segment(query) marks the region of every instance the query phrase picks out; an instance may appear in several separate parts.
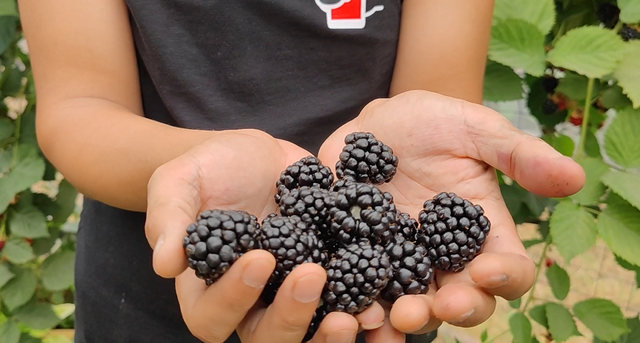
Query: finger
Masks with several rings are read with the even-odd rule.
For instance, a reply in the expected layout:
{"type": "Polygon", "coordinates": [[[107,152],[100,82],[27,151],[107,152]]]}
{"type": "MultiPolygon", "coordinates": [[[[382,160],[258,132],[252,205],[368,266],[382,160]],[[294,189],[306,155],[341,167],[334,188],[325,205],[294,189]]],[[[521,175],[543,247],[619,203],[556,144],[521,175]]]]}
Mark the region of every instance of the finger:
{"type": "Polygon", "coordinates": [[[269,252],[262,250],[252,250],[240,257],[224,275],[224,276],[208,288],[203,280],[197,279],[192,270],[187,270],[176,278],[176,291],[182,314],[189,329],[194,335],[205,342],[218,343],[224,342],[233,332],[257,301],[275,266],[275,260],[269,252]]]}
{"type": "Polygon", "coordinates": [[[519,254],[506,254],[484,253],[474,259],[468,266],[469,275],[476,284],[484,289],[484,291],[494,295],[500,296],[508,300],[513,300],[518,298],[525,294],[533,285],[535,273],[535,265],[529,258],[519,254]]]}
{"type": "Polygon", "coordinates": [[[187,265],[187,261],[182,244],[188,225],[194,221],[201,206],[199,193],[197,169],[183,158],[178,158],[158,168],[150,179],[148,187],[148,199],[145,232],[150,245],[154,249],[153,256],[153,268],[158,275],[168,278],[175,277],[184,271],[187,265]]]}
{"type": "Polygon", "coordinates": [[[398,330],[405,333],[421,333],[433,331],[441,325],[441,321],[433,313],[433,303],[432,295],[405,295],[396,300],[391,309],[389,317],[391,324],[398,330]]]}
{"type": "Polygon", "coordinates": [[[385,318],[385,309],[378,302],[374,302],[373,304],[364,311],[360,313],[355,315],[355,317],[358,321],[361,329],[366,330],[372,330],[380,327],[383,325],[385,318]]]}
{"type": "Polygon", "coordinates": [[[310,343],[323,343],[327,342],[342,343],[354,343],[358,330],[358,323],[355,317],[346,313],[336,312],[331,312],[322,321],[317,331],[309,342],[310,343]]]}
{"type": "Polygon", "coordinates": [[[252,334],[251,342],[278,343],[301,342],[306,333],[318,304],[326,279],[326,271],[320,266],[313,263],[305,263],[297,267],[288,275],[277,293],[273,303],[267,309],[262,319],[252,334]]]}
{"type": "Polygon", "coordinates": [[[488,319],[493,313],[495,309],[496,301],[494,297],[484,292],[479,288],[469,283],[451,283],[441,287],[433,298],[433,313],[440,319],[456,326],[469,327],[477,325],[488,319]]]}
{"type": "Polygon", "coordinates": [[[406,343],[406,335],[394,328],[390,321],[386,321],[380,328],[373,330],[369,331],[365,331],[365,337],[367,343],[406,343]]]}

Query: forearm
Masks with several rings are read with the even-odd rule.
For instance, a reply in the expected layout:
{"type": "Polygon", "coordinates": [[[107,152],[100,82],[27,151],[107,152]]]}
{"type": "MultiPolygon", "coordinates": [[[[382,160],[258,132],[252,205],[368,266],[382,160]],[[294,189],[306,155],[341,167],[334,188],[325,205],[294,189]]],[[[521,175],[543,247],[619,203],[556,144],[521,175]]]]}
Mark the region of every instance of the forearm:
{"type": "Polygon", "coordinates": [[[189,130],[174,127],[150,120],[132,113],[122,106],[107,100],[92,98],[78,98],[66,100],[55,105],[39,107],[37,118],[37,133],[39,143],[44,154],[56,167],[80,192],[89,197],[123,209],[142,211],[146,209],[146,189],[149,178],[156,168],[216,134],[212,131],[189,130]]]}

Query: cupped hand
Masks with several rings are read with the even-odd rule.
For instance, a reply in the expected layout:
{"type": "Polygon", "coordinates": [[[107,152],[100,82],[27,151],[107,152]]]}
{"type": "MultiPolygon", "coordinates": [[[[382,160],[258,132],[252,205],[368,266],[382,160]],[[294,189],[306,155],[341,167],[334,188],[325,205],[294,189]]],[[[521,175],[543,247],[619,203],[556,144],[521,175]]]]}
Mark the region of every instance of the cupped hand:
{"type": "Polygon", "coordinates": [[[325,163],[337,161],[347,134],[359,131],[370,132],[393,149],[399,160],[397,173],[392,181],[379,187],[391,193],[398,208],[417,218],[424,201],[441,192],[452,192],[482,206],[492,225],[482,253],[460,273],[436,273],[436,281],[429,294],[402,296],[390,309],[384,326],[369,333],[367,342],[404,342],[403,333],[419,333],[435,330],[443,321],[460,326],[474,326],[488,319],[495,309],[495,295],[511,300],[520,297],[531,288],[534,278],[534,264],[528,257],[516,231],[515,225],[501,195],[495,169],[499,170],[533,193],[551,197],[562,197],[578,192],[585,181],[584,171],[572,159],[563,156],[541,140],[518,130],[500,114],[482,106],[424,91],[412,91],[387,99],[374,101],[364,108],[359,116],[341,127],[328,138],[320,149],[319,158],[325,163]]]}
{"type": "MultiPolygon", "coordinates": [[[[252,250],[238,259],[219,281],[208,287],[203,280],[197,278],[193,270],[188,268],[182,242],[187,226],[195,220],[199,212],[206,209],[228,209],[243,210],[255,215],[260,220],[277,210],[274,199],[276,179],[286,167],[309,153],[290,143],[276,139],[262,132],[254,130],[222,131],[177,158],[159,167],[152,176],[148,185],[148,197],[146,233],[150,245],[154,248],[153,265],[155,272],[162,277],[176,278],[176,291],[184,321],[193,335],[207,343],[222,343],[236,330],[243,342],[256,342],[301,343],[317,306],[327,273],[317,264],[304,264],[298,267],[286,278],[273,303],[268,307],[260,306],[259,297],[275,265],[274,257],[265,250],[252,250]]],[[[323,342],[331,335],[354,337],[360,324],[365,326],[383,322],[385,312],[380,308],[362,314],[358,319],[343,313],[332,314],[324,320],[312,342],[323,342]]]]}

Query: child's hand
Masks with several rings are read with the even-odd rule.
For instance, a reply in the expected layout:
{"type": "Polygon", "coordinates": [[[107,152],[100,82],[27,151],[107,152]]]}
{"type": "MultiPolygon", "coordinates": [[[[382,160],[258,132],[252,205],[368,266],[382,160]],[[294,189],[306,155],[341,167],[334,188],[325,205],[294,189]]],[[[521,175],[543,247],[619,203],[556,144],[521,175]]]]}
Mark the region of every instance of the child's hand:
{"type": "Polygon", "coordinates": [[[438,290],[427,295],[401,297],[390,310],[389,320],[383,327],[370,333],[367,342],[405,342],[399,332],[411,333],[433,331],[444,321],[461,326],[474,326],[489,318],[495,307],[495,295],[510,299],[518,298],[529,290],[534,279],[534,267],[519,238],[513,221],[501,195],[494,168],[499,169],[528,190],[544,196],[560,197],[576,193],[582,186],[586,177],[581,167],[570,159],[562,156],[547,144],[514,128],[503,116],[485,107],[426,92],[415,91],[402,94],[388,100],[375,101],[365,108],[359,116],[336,131],[322,146],[319,157],[322,161],[337,161],[346,135],[355,131],[367,131],[392,148],[399,159],[398,171],[391,182],[379,187],[394,195],[397,207],[416,218],[425,200],[440,192],[453,192],[483,207],[492,224],[483,252],[462,272],[454,274],[437,273],[433,288],[438,290]]]}

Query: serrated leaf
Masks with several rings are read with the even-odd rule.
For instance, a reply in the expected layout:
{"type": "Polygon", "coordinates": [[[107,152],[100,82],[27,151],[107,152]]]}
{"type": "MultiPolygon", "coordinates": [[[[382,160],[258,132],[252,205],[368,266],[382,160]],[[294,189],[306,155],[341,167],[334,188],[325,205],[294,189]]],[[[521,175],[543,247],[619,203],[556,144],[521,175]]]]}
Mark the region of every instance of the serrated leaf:
{"type": "Polygon", "coordinates": [[[506,101],[518,100],[523,98],[523,92],[522,79],[517,75],[513,69],[504,65],[491,61],[487,61],[484,77],[483,88],[483,94],[484,100],[497,102],[506,101]]]}
{"type": "MultiPolygon", "coordinates": [[[[640,321],[637,316],[632,318],[626,318],[626,324],[630,331],[624,334],[613,342],[605,342],[607,343],[635,343],[640,342],[640,321]]],[[[596,337],[594,337],[593,343],[606,343],[603,341],[596,337]]]]}
{"type": "MultiPolygon", "coordinates": [[[[628,107],[632,106],[631,100],[623,93],[623,89],[618,85],[615,85],[609,88],[608,88],[601,93],[600,100],[602,106],[606,108],[613,108],[619,110],[628,107]]],[[[619,69],[622,62],[618,67],[619,69]]]]}
{"type": "Polygon", "coordinates": [[[14,133],[15,128],[12,120],[8,118],[4,117],[0,117],[0,143],[7,139],[11,137],[14,133]]]}
{"type": "Polygon", "coordinates": [[[611,170],[602,177],[602,182],[606,185],[611,188],[611,190],[638,209],[640,209],[640,175],[616,170],[611,170]]]}
{"type": "Polygon", "coordinates": [[[12,314],[18,321],[32,329],[39,330],[45,330],[53,328],[61,321],[54,311],[51,304],[37,303],[33,301],[15,310],[12,314]]]}
{"type": "Polygon", "coordinates": [[[610,194],[606,202],[608,207],[602,211],[598,218],[597,227],[599,237],[604,241],[614,254],[635,265],[640,266],[640,254],[637,253],[640,242],[640,211],[618,196],[614,194],[610,194]]]}
{"type": "Polygon", "coordinates": [[[531,324],[528,318],[523,314],[519,312],[515,312],[509,319],[509,323],[510,331],[513,337],[513,343],[530,343],[532,335],[532,329],[531,324]]]}
{"type": "Polygon", "coordinates": [[[610,167],[599,158],[590,158],[581,158],[576,161],[581,165],[586,175],[586,180],[582,189],[577,193],[570,196],[571,199],[581,205],[595,205],[599,203],[601,198],[605,192],[606,188],[601,181],[602,176],[608,171],[610,170],[610,167]]]}
{"type": "Polygon", "coordinates": [[[16,30],[16,23],[18,18],[14,15],[4,15],[0,17],[0,54],[3,54],[11,44],[15,36],[16,30]]]}
{"type": "Polygon", "coordinates": [[[12,311],[18,307],[27,303],[32,297],[36,291],[37,281],[38,281],[36,275],[31,271],[27,269],[20,269],[15,272],[16,276],[5,285],[0,291],[0,297],[10,311],[12,311]]]}
{"type": "Polygon", "coordinates": [[[601,148],[598,140],[592,131],[593,130],[587,130],[585,137],[585,150],[586,154],[588,157],[592,157],[600,159],[602,159],[602,155],[600,151],[601,148]]]}
{"type": "Polygon", "coordinates": [[[539,0],[535,1],[527,0],[496,0],[494,7],[494,19],[498,21],[506,19],[521,19],[535,25],[543,34],[548,33],[552,28],[555,22],[556,13],[555,8],[554,1],[550,0],[539,0]]]}
{"type": "Polygon", "coordinates": [[[543,303],[542,305],[538,305],[533,307],[529,310],[529,316],[535,321],[544,327],[548,329],[550,327],[549,326],[546,314],[546,307],[543,303]]]}
{"type": "Polygon", "coordinates": [[[20,329],[16,323],[12,320],[8,320],[0,326],[0,342],[5,343],[18,343],[20,338],[21,333],[20,329]]]}
{"type": "Polygon", "coordinates": [[[557,205],[550,219],[550,232],[552,239],[558,250],[568,264],[573,257],[577,256],[585,252],[595,245],[596,241],[596,224],[594,218],[590,213],[580,206],[569,201],[563,201],[557,205]]]}
{"type": "Polygon", "coordinates": [[[640,3],[636,0],[617,0],[617,4],[620,9],[620,20],[626,23],[634,24],[640,22],[640,3]]]}
{"type": "Polygon", "coordinates": [[[570,289],[570,278],[567,272],[561,267],[556,263],[555,263],[546,269],[546,276],[550,285],[552,292],[556,299],[560,300],[564,300],[568,294],[570,289]]]}
{"type": "Polygon", "coordinates": [[[550,145],[559,152],[565,156],[571,157],[574,151],[575,145],[574,141],[569,137],[565,135],[555,133],[551,133],[542,136],[542,138],[546,143],[550,145]]]}
{"type": "Polygon", "coordinates": [[[573,308],[574,315],[591,330],[594,336],[606,341],[610,341],[616,339],[628,331],[625,318],[619,307],[609,300],[597,298],[592,298],[576,303],[573,308]]]}
{"type": "Polygon", "coordinates": [[[4,212],[17,193],[29,188],[33,184],[41,179],[45,169],[45,165],[43,159],[37,155],[30,152],[30,147],[21,145],[19,149],[18,160],[15,167],[6,175],[0,178],[0,213],[4,212]]]}
{"type": "Polygon", "coordinates": [[[614,72],[614,77],[618,80],[618,84],[622,87],[623,91],[632,102],[634,108],[640,108],[640,85],[637,81],[640,77],[640,57],[640,41],[633,41],[628,43],[627,53],[622,58],[615,71],[614,72]]]}
{"type": "Polygon", "coordinates": [[[8,223],[12,236],[30,238],[38,238],[47,237],[49,234],[47,230],[46,219],[44,215],[36,208],[32,206],[26,206],[18,209],[10,208],[9,211],[8,223]]]}
{"type": "Polygon", "coordinates": [[[57,291],[66,289],[73,285],[74,277],[74,263],[75,253],[71,251],[62,250],[64,251],[58,251],[52,255],[49,256],[44,262],[42,266],[42,280],[43,284],[48,290],[57,291]]]}
{"type": "Polygon", "coordinates": [[[609,158],[615,163],[625,168],[635,168],[640,167],[640,135],[637,133],[640,132],[640,109],[634,110],[629,107],[618,112],[607,129],[604,136],[604,149],[609,158]]]}
{"type": "Polygon", "coordinates": [[[570,311],[561,305],[554,303],[545,303],[545,309],[546,315],[549,326],[549,331],[556,342],[561,343],[565,341],[572,336],[580,335],[570,311]]]}
{"type": "Polygon", "coordinates": [[[501,21],[492,27],[489,51],[489,58],[492,60],[513,68],[522,68],[526,73],[536,76],[542,76],[544,72],[545,68],[544,34],[534,25],[519,19],[507,19],[501,21]]]}
{"type": "Polygon", "coordinates": [[[591,78],[599,78],[605,75],[613,72],[620,60],[624,57],[626,46],[622,40],[614,31],[603,28],[594,26],[583,26],[572,30],[568,32],[558,40],[553,49],[547,54],[547,60],[556,66],[568,69],[591,78]]]}
{"type": "MultiPolygon", "coordinates": [[[[584,76],[571,71],[565,71],[565,76],[559,80],[559,83],[557,89],[555,90],[564,94],[569,98],[574,101],[583,101],[586,97],[587,88],[588,84],[588,78],[584,76]]],[[[600,88],[599,82],[594,82],[594,89],[592,90],[592,94],[596,94],[599,92],[600,88]]]]}
{"type": "Polygon", "coordinates": [[[520,307],[522,299],[520,298],[516,298],[518,299],[512,300],[508,302],[511,308],[516,309],[518,309],[520,307]]]}
{"type": "Polygon", "coordinates": [[[0,264],[0,289],[10,280],[15,276],[15,274],[11,272],[11,270],[4,264],[0,264]]]}
{"type": "Polygon", "coordinates": [[[13,263],[17,264],[21,264],[31,260],[35,257],[32,250],[31,246],[23,239],[11,239],[6,241],[4,249],[2,251],[2,255],[8,260],[13,263]]]}

